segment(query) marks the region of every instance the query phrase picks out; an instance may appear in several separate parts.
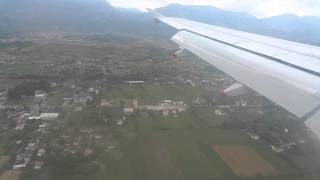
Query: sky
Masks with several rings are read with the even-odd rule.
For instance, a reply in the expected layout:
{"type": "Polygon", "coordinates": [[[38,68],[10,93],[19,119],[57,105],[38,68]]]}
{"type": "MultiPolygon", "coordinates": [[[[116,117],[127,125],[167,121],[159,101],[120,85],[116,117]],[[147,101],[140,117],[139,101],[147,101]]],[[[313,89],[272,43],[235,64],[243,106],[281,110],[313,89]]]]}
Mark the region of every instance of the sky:
{"type": "Polygon", "coordinates": [[[246,12],[250,14],[261,18],[275,16],[283,14],[295,14],[299,16],[304,16],[311,15],[320,17],[320,0],[107,0],[114,6],[118,7],[135,8],[143,10],[147,8],[156,8],[161,7],[167,5],[171,3],[177,3],[189,5],[209,5],[213,6],[227,10],[241,12],[246,12]]]}

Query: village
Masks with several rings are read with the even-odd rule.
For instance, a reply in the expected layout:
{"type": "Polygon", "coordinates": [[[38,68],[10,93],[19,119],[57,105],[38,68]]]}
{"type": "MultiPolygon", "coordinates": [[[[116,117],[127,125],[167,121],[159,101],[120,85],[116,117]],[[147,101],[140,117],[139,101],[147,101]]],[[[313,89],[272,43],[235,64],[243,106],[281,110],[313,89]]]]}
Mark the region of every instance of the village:
{"type": "MultiPolygon", "coordinates": [[[[89,106],[95,106],[98,108],[115,109],[119,109],[119,113],[115,117],[107,118],[102,117],[106,124],[114,123],[118,126],[124,126],[132,115],[138,112],[145,112],[158,113],[165,117],[177,118],[191,107],[209,107],[215,116],[227,117],[229,113],[235,111],[235,108],[260,108],[263,106],[255,101],[249,105],[248,101],[241,99],[228,105],[209,105],[204,98],[195,97],[190,105],[182,100],[176,100],[164,99],[155,104],[142,104],[136,99],[99,99],[99,95],[102,90],[91,87],[84,91],[74,83],[62,83],[59,88],[56,82],[51,84],[54,89],[63,88],[68,88],[70,91],[75,93],[71,96],[67,96],[61,99],[61,104],[50,104],[50,98],[51,94],[42,90],[36,90],[33,97],[24,97],[24,101],[29,101],[29,106],[7,105],[5,96],[7,92],[2,92],[2,104],[1,108],[7,119],[13,121],[9,124],[16,124],[11,131],[10,125],[2,124],[2,133],[14,131],[24,131],[27,136],[15,141],[15,150],[10,157],[8,162],[13,170],[19,170],[24,168],[31,167],[35,170],[40,170],[46,163],[46,155],[47,151],[51,152],[60,149],[66,154],[70,153],[72,154],[83,153],[84,156],[91,156],[95,150],[91,149],[93,142],[101,143],[103,137],[92,128],[88,127],[79,129],[80,136],[74,137],[70,143],[60,144],[55,144],[47,137],[55,132],[74,127],[66,127],[71,114],[75,114],[80,113],[89,106]]],[[[270,144],[270,148],[277,153],[290,149],[298,144],[304,144],[305,140],[296,140],[292,140],[278,144],[270,144]]],[[[147,83],[143,81],[126,81],[122,85],[132,88],[139,88],[147,83]]],[[[260,136],[254,132],[254,129],[242,129],[250,138],[256,141],[260,141],[260,136]]],[[[106,151],[112,151],[116,149],[116,143],[111,141],[107,142],[106,151]]],[[[198,86],[190,80],[186,80],[187,86],[192,88],[198,86]]],[[[66,142],[70,141],[70,135],[62,134],[61,138],[66,142]]],[[[177,83],[172,81],[164,84],[169,86],[177,83]]],[[[156,86],[162,86],[159,82],[152,82],[156,86]]],[[[219,78],[215,83],[222,82],[219,78]]],[[[288,134],[288,129],[283,130],[288,134]]],[[[73,125],[79,126],[78,123],[73,125]]],[[[206,85],[209,82],[205,81],[206,85]]]]}
{"type": "MultiPolygon", "coordinates": [[[[200,177],[204,177],[217,169],[228,169],[226,165],[217,160],[213,145],[239,145],[251,148],[264,158],[270,160],[271,165],[291,176],[300,172],[293,168],[307,161],[310,165],[309,170],[318,166],[316,160],[307,159],[318,152],[311,151],[316,144],[315,137],[296,117],[254,92],[233,97],[229,97],[223,90],[236,84],[231,78],[212,68],[207,63],[197,61],[190,53],[176,59],[168,55],[173,52],[168,44],[160,45],[151,42],[125,44],[121,43],[107,44],[95,42],[58,40],[66,46],[62,48],[44,39],[22,48],[25,54],[20,55],[14,47],[0,51],[0,64],[7,67],[0,70],[1,83],[0,92],[0,177],[14,175],[24,180],[36,180],[51,175],[56,179],[77,179],[76,172],[85,172],[87,180],[97,175],[98,179],[130,179],[135,176],[142,179],[153,173],[157,177],[162,175],[164,171],[178,171],[176,167],[180,167],[184,174],[189,174],[185,164],[192,166],[190,158],[204,168],[192,168],[200,177]],[[159,55],[154,55],[150,49],[154,46],[159,50],[159,55]],[[129,177],[124,176],[123,171],[128,171],[129,177]],[[306,154],[304,149],[310,149],[306,154]],[[60,54],[56,52],[69,52],[60,54]],[[298,164],[294,166],[289,163],[298,164]]],[[[231,171],[216,172],[226,179],[235,179],[231,171]]]]}

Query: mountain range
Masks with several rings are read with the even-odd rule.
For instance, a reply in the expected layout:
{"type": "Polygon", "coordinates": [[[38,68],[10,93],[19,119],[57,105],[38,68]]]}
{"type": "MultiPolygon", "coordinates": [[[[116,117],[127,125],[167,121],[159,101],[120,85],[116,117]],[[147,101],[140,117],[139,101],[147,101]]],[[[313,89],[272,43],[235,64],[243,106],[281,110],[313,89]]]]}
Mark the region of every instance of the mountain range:
{"type": "MultiPolygon", "coordinates": [[[[174,30],[163,24],[155,26],[150,15],[146,13],[132,9],[118,8],[112,7],[106,0],[7,0],[0,0],[0,36],[9,36],[23,34],[34,34],[46,32],[71,33],[107,33],[111,32],[136,34],[141,35],[149,35],[166,36],[174,34],[174,30]]],[[[191,6],[176,4],[172,4],[158,9],[157,10],[165,15],[170,16],[181,17],[206,23],[256,33],[268,35],[285,39],[312,44],[320,45],[320,18],[310,16],[300,17],[290,14],[261,19],[255,17],[245,13],[232,12],[209,6],[191,6]]]]}
{"type": "Polygon", "coordinates": [[[172,4],[162,8],[160,8],[156,11],[158,11],[165,15],[170,16],[185,18],[210,24],[226,27],[244,31],[267,35],[280,38],[296,41],[312,44],[320,45],[320,17],[309,16],[301,17],[291,14],[285,14],[283,15],[260,19],[254,16],[245,13],[233,12],[228,11],[217,8],[210,6],[189,6],[177,4],[172,4]]]}

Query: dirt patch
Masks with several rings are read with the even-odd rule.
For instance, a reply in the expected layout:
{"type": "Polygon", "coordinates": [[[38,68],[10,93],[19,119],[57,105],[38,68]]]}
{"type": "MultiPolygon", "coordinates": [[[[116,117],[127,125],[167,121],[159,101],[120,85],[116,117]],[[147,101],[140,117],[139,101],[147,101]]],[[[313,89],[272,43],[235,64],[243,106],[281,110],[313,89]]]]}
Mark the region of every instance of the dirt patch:
{"type": "Polygon", "coordinates": [[[18,180],[20,179],[21,171],[15,171],[9,170],[11,171],[5,171],[2,175],[1,173],[0,180],[18,180]]]}
{"type": "Polygon", "coordinates": [[[279,174],[279,172],[275,169],[265,160],[258,154],[253,150],[250,148],[242,146],[231,146],[213,145],[213,148],[230,168],[231,168],[236,175],[246,177],[254,177],[260,175],[266,176],[270,175],[271,176],[275,176],[279,174]]]}
{"type": "Polygon", "coordinates": [[[10,157],[8,156],[3,156],[1,157],[0,158],[0,168],[1,168],[9,161],[10,157]]]}

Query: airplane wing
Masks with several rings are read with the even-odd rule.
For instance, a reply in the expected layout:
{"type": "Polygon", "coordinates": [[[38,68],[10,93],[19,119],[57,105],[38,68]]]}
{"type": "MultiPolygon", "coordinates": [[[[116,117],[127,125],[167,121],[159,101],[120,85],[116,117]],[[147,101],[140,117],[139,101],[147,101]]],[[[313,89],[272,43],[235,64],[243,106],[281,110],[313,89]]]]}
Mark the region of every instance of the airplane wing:
{"type": "Polygon", "coordinates": [[[308,127],[320,138],[320,47],[313,46],[264,36],[201,23],[180,18],[168,17],[162,15],[154,11],[150,11],[156,19],[176,28],[179,32],[171,38],[173,41],[183,48],[198,56],[209,63],[232,77],[236,80],[259,93],[292,113],[298,117],[304,119],[308,127]]]}

